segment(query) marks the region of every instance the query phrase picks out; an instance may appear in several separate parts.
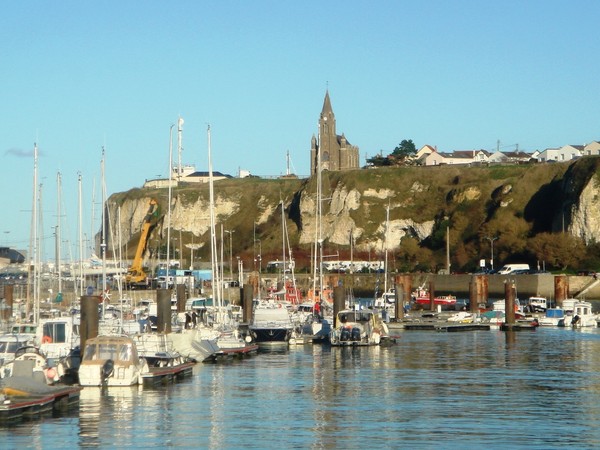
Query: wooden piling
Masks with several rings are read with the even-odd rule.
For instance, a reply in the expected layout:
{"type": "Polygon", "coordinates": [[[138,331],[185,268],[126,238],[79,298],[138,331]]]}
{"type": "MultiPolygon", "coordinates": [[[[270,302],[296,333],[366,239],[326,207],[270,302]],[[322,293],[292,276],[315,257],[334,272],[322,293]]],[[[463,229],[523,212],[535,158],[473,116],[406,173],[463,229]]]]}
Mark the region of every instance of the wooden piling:
{"type": "Polygon", "coordinates": [[[486,305],[489,297],[489,279],[488,275],[478,275],[477,278],[478,279],[477,290],[478,304],[482,304],[486,305]]]}
{"type": "Polygon", "coordinates": [[[8,284],[3,286],[4,292],[4,296],[5,308],[2,312],[1,316],[4,321],[8,321],[12,317],[13,301],[13,294],[14,286],[8,284]]]}
{"type": "Polygon", "coordinates": [[[253,286],[249,284],[245,284],[241,290],[242,292],[241,298],[243,299],[242,307],[243,309],[243,323],[250,323],[252,319],[253,309],[253,290],[254,292],[253,286]]]}
{"type": "Polygon", "coordinates": [[[557,307],[563,307],[563,301],[569,297],[569,284],[568,277],[563,274],[554,276],[554,295],[557,307]]]}
{"type": "Polygon", "coordinates": [[[400,321],[404,319],[404,287],[402,283],[398,284],[398,277],[396,277],[394,286],[395,298],[394,309],[395,307],[395,320],[400,321]]]}
{"type": "Polygon", "coordinates": [[[434,282],[430,280],[429,285],[429,301],[430,311],[434,311],[436,310],[435,301],[435,291],[434,282]]]}
{"type": "Polygon", "coordinates": [[[178,313],[185,312],[186,296],[186,286],[183,284],[178,284],[176,288],[177,307],[177,311],[178,313]]]}
{"type": "Polygon", "coordinates": [[[171,332],[171,289],[157,289],[156,293],[157,301],[157,330],[159,333],[163,333],[167,334],[171,332]]]}
{"type": "Polygon", "coordinates": [[[343,286],[337,286],[333,288],[334,300],[334,309],[333,313],[334,317],[334,327],[338,327],[337,320],[337,315],[339,311],[345,309],[345,290],[343,286]]]}
{"type": "Polygon", "coordinates": [[[400,306],[403,308],[404,306],[404,302],[410,302],[411,297],[412,293],[412,275],[408,274],[402,274],[396,276],[395,280],[396,284],[402,286],[402,291],[403,293],[402,298],[402,302],[400,306]]]}
{"type": "Polygon", "coordinates": [[[99,319],[99,313],[98,309],[99,303],[97,296],[82,296],[80,300],[81,311],[80,318],[80,343],[81,355],[83,356],[86,340],[98,337],[99,319]]]}
{"type": "Polygon", "coordinates": [[[516,291],[514,283],[510,281],[505,281],[505,323],[509,325],[514,325],[516,320],[515,309],[515,303],[516,291]]]}
{"type": "Polygon", "coordinates": [[[478,305],[479,301],[478,294],[478,281],[477,276],[473,276],[469,283],[469,309],[471,313],[476,313],[478,310],[478,305]]]}

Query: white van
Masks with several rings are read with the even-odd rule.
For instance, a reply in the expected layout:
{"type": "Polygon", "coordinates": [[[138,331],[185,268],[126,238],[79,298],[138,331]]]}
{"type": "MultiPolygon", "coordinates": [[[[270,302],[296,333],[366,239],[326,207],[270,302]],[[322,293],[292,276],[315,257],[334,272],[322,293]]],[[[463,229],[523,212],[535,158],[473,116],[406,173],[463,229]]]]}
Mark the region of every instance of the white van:
{"type": "Polygon", "coordinates": [[[530,268],[529,264],[505,264],[497,273],[503,275],[507,274],[528,273],[529,273],[530,269],[530,268]]]}

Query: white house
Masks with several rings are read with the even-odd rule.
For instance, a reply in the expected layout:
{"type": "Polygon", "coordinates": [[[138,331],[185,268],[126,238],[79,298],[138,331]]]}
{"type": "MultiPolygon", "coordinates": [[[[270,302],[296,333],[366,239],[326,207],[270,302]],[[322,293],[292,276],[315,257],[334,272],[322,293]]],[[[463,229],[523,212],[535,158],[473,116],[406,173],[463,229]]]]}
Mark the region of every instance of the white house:
{"type": "Polygon", "coordinates": [[[582,156],[583,146],[581,145],[566,145],[559,148],[550,148],[546,149],[539,154],[538,159],[541,162],[555,161],[558,162],[570,161],[579,157],[582,156]]]}
{"type": "Polygon", "coordinates": [[[436,151],[428,154],[418,162],[422,165],[426,165],[426,166],[447,164],[448,165],[466,165],[476,163],[484,163],[488,162],[489,156],[489,152],[482,150],[468,150],[466,151],[454,151],[451,153],[441,153],[436,151]]]}
{"type": "Polygon", "coordinates": [[[598,141],[592,141],[592,142],[585,145],[582,154],[584,156],[600,155],[600,142],[598,141]]]}

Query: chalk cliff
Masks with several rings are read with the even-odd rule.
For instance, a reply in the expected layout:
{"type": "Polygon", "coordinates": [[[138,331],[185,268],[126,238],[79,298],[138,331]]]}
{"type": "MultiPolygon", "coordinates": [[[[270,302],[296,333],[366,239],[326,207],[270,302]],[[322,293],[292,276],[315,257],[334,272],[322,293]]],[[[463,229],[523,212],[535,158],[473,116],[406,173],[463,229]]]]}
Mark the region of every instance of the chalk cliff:
{"type": "MultiPolygon", "coordinates": [[[[323,174],[321,199],[322,221],[318,232],[316,179],[240,179],[222,180],[215,183],[215,208],[218,240],[223,230],[225,249],[242,258],[276,258],[281,255],[283,238],[282,223],[285,223],[286,237],[295,252],[309,254],[311,246],[320,235],[330,252],[337,252],[340,259],[350,251],[351,239],[355,252],[399,251],[403,238],[410,237],[422,246],[440,254],[445,253],[445,235],[447,227],[451,233],[451,245],[456,253],[464,252],[463,264],[477,260],[487,247],[485,236],[491,232],[499,236],[498,255],[502,255],[502,239],[514,234],[516,239],[533,233],[565,231],[582,238],[586,243],[600,242],[600,198],[599,157],[586,157],[572,163],[487,167],[463,167],[453,166],[367,169],[323,174]],[[523,225],[512,226],[514,220],[523,225]]],[[[168,223],[167,189],[133,189],[109,197],[107,218],[112,234],[108,248],[112,249],[119,233],[129,256],[133,253],[150,200],[154,198],[159,201],[161,218],[150,232],[145,257],[154,258],[165,248],[168,223]]],[[[189,184],[173,187],[170,222],[172,247],[183,253],[185,259],[191,244],[199,245],[197,255],[207,261],[210,225],[208,185],[189,184]]]]}

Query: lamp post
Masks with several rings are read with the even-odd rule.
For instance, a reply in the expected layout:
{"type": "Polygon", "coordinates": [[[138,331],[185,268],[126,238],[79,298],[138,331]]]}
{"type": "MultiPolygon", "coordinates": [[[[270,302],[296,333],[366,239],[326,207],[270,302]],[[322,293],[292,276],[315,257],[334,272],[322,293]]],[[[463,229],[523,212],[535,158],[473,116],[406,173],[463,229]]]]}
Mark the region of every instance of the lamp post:
{"type": "Polygon", "coordinates": [[[491,257],[490,261],[491,265],[491,270],[495,269],[494,268],[494,247],[493,245],[494,241],[498,239],[498,236],[492,237],[486,236],[485,238],[490,241],[491,253],[491,257]]]}
{"type": "Polygon", "coordinates": [[[196,250],[200,248],[202,246],[199,244],[189,243],[191,244],[186,244],[186,247],[190,249],[190,270],[193,270],[193,262],[194,262],[193,258],[194,254],[194,250],[196,250]]]}

